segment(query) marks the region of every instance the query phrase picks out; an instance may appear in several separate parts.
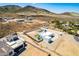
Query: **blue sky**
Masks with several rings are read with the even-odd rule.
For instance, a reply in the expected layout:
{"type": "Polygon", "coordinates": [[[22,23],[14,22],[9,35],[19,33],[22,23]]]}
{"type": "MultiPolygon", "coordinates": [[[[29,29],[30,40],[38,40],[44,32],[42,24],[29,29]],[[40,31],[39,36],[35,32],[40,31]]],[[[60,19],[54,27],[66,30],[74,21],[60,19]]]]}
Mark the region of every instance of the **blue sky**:
{"type": "Polygon", "coordinates": [[[0,3],[0,6],[9,5],[18,5],[23,7],[29,5],[41,8],[46,9],[52,12],[57,13],[70,12],[75,12],[79,13],[79,3],[0,3]]]}

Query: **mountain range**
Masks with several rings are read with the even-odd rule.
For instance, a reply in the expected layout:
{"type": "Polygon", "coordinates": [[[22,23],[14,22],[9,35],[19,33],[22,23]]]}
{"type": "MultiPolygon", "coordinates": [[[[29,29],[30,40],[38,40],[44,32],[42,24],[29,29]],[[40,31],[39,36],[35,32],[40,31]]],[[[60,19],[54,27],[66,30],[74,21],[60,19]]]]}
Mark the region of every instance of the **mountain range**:
{"type": "Polygon", "coordinates": [[[73,12],[66,12],[62,13],[62,15],[66,15],[75,16],[79,16],[79,13],[73,12]]]}
{"type": "Polygon", "coordinates": [[[28,13],[35,14],[53,14],[53,13],[49,11],[44,9],[31,6],[27,6],[23,7],[16,5],[8,5],[4,6],[0,6],[0,14],[7,13],[23,13],[28,14],[26,13],[30,14],[28,13]]]}
{"type": "MultiPolygon", "coordinates": [[[[32,6],[27,6],[23,7],[16,5],[7,5],[3,6],[0,6],[0,14],[12,13],[21,14],[28,14],[26,15],[30,14],[37,15],[41,14],[46,15],[46,14],[53,15],[53,14],[56,15],[56,13],[52,12],[49,11],[45,9],[39,8],[32,6]]],[[[65,12],[57,15],[62,15],[75,16],[79,16],[79,13],[73,12],[65,12]]]]}

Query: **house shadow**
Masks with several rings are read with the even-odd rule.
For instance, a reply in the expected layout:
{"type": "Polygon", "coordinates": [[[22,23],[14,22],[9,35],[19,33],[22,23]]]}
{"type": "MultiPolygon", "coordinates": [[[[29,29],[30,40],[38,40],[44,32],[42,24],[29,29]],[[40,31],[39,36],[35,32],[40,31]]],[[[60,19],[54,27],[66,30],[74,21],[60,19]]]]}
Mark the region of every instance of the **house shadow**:
{"type": "MultiPolygon", "coordinates": [[[[26,48],[24,48],[19,51],[17,50],[15,54],[12,56],[18,56],[24,51],[28,49],[26,48]]],[[[25,46],[27,46],[26,44],[25,46]]]]}
{"type": "Polygon", "coordinates": [[[26,50],[26,48],[21,49],[23,50],[18,51],[13,55],[15,56],[19,56],[22,52],[26,50]]]}

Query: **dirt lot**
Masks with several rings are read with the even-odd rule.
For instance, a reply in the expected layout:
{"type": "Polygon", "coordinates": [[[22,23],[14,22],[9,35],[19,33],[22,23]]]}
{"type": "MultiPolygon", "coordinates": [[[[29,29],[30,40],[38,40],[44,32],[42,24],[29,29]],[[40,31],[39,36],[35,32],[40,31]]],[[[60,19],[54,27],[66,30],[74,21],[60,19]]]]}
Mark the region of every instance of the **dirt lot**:
{"type": "MultiPolygon", "coordinates": [[[[50,46],[47,50],[45,47],[40,47],[43,49],[53,55],[58,55],[67,56],[79,56],[79,47],[73,39],[73,36],[70,35],[66,33],[64,33],[59,39],[54,42],[55,43],[51,45],[51,49],[50,46]],[[55,54],[53,54],[53,53],[54,53],[55,54]]],[[[29,33],[32,34],[32,35],[36,33],[37,32],[32,31],[32,32],[29,33]]],[[[36,44],[36,46],[41,46],[41,44],[36,44]]],[[[46,45],[44,42],[43,41],[43,45],[46,45]]],[[[33,40],[31,39],[30,39],[29,42],[33,40]]],[[[33,43],[35,44],[35,42],[30,42],[33,43]]],[[[48,47],[49,45],[47,43],[48,47]]],[[[27,40],[28,40],[28,39],[27,38],[27,40]]],[[[38,52],[38,54],[39,54],[39,53],[38,52]]]]}
{"type": "Polygon", "coordinates": [[[79,45],[75,44],[78,42],[73,41],[73,37],[70,35],[66,34],[61,38],[65,40],[59,45],[60,46],[56,49],[56,53],[57,52],[63,55],[70,56],[79,56],[79,45]],[[64,53],[63,54],[63,52],[64,52],[64,53]]]}
{"type": "Polygon", "coordinates": [[[43,48],[40,45],[38,45],[30,38],[28,36],[24,35],[22,33],[19,33],[20,36],[23,37],[28,45],[27,49],[24,52],[22,52],[22,54],[20,54],[21,56],[27,56],[27,53],[30,53],[28,55],[30,54],[34,56],[37,56],[38,55],[40,56],[41,55],[41,56],[47,56],[48,54],[54,55],[55,56],[59,55],[54,52],[52,52],[44,48],[43,48]],[[39,52],[39,53],[36,53],[36,52],[39,52]],[[34,53],[32,54],[32,52],[34,53]],[[34,54],[35,52],[36,54],[34,54]],[[27,50],[29,50],[27,51],[27,50]],[[26,52],[28,52],[26,53],[26,52]],[[32,49],[33,48],[33,49],[32,49]]]}
{"type": "Polygon", "coordinates": [[[20,55],[23,56],[48,56],[48,54],[44,52],[30,44],[27,45],[29,46],[27,46],[25,51],[22,51],[24,52],[20,55]]]}

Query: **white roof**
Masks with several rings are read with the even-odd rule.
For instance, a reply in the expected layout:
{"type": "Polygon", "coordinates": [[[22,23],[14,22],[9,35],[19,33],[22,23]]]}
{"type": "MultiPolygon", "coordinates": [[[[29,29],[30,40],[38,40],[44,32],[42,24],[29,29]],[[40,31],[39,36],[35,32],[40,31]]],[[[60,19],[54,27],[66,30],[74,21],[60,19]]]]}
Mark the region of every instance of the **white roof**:
{"type": "Polygon", "coordinates": [[[43,36],[48,36],[54,34],[50,32],[41,32],[40,35],[43,36]]]}
{"type": "MultiPolygon", "coordinates": [[[[47,28],[46,31],[43,31],[38,33],[44,40],[48,41],[51,40],[54,41],[58,39],[58,36],[61,34],[62,34],[61,32],[56,32],[56,31],[53,31],[53,32],[50,31],[47,28]],[[51,37],[50,35],[54,36],[54,37],[51,37]]],[[[44,29],[45,30],[45,29],[44,29]]]]}
{"type": "Polygon", "coordinates": [[[49,32],[40,32],[39,35],[44,39],[47,41],[51,40],[53,38],[48,35],[53,35],[53,33],[49,32]]]}

